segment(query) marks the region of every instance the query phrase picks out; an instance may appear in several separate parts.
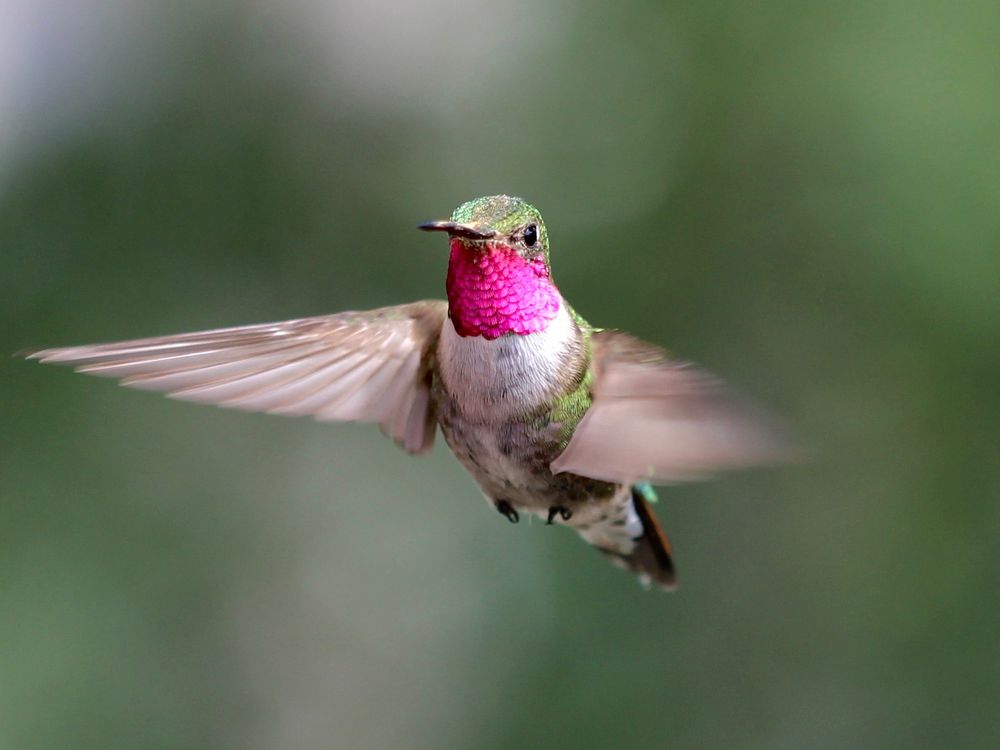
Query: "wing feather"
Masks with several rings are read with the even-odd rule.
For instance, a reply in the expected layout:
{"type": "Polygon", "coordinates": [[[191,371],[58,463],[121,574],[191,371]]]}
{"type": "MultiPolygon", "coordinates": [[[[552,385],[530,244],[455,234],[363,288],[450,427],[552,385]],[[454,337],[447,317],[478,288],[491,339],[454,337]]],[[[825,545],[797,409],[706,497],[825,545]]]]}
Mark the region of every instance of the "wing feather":
{"type": "Polygon", "coordinates": [[[792,451],[771,422],[761,412],[732,394],[720,380],[687,364],[672,360],[663,350],[616,331],[600,331],[592,336],[594,385],[591,404],[564,451],[550,466],[554,473],[569,472],[607,481],[628,482],[643,480],[667,483],[700,479],[723,470],[778,463],[789,459],[792,451]]]}
{"type": "MultiPolygon", "coordinates": [[[[309,398],[323,393],[352,360],[349,354],[338,352],[325,358],[315,357],[309,360],[311,366],[304,371],[295,363],[289,364],[288,369],[282,368],[275,375],[281,379],[270,382],[261,383],[253,390],[234,397],[225,405],[250,411],[262,411],[293,416],[310,414],[314,413],[310,407],[309,398]]],[[[321,405],[330,396],[320,396],[321,405]]]]}
{"type": "Polygon", "coordinates": [[[248,410],[293,415],[312,415],[321,420],[380,422],[383,430],[412,453],[428,450],[433,440],[435,422],[427,377],[446,310],[446,302],[426,301],[401,306],[258,325],[227,328],[114,343],[41,350],[27,355],[42,362],[73,365],[79,372],[120,379],[124,386],[166,392],[173,398],[248,410]]]}

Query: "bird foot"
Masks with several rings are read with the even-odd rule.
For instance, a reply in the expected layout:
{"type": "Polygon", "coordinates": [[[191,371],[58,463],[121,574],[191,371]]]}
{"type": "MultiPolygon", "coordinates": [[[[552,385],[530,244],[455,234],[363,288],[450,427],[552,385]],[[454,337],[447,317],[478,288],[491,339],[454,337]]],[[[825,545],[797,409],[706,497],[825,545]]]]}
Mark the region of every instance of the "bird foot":
{"type": "Polygon", "coordinates": [[[506,517],[510,523],[519,523],[519,515],[509,501],[501,499],[502,500],[495,501],[495,506],[498,512],[506,517]]]}
{"type": "Polygon", "coordinates": [[[545,525],[552,525],[556,515],[560,516],[563,521],[569,520],[573,514],[571,510],[563,506],[551,506],[548,511],[548,517],[545,525]]]}

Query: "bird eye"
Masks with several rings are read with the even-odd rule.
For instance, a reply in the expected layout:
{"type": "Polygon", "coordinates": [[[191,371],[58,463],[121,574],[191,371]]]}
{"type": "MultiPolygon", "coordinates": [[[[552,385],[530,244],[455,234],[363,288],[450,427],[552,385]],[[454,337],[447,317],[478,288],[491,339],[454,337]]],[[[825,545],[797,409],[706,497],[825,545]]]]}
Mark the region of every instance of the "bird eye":
{"type": "Polygon", "coordinates": [[[524,229],[522,236],[523,241],[526,247],[532,247],[536,244],[538,237],[537,225],[531,224],[524,229]]]}

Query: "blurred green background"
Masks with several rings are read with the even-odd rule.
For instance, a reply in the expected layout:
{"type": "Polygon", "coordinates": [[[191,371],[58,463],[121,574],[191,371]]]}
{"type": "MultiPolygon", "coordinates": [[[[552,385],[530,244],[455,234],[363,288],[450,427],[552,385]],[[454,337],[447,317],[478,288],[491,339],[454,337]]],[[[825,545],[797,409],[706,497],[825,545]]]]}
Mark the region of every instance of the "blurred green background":
{"type": "Polygon", "coordinates": [[[429,459],[410,459],[369,426],[321,424],[187,405],[8,357],[0,371],[0,748],[512,748],[516,747],[965,748],[1000,747],[1000,579],[996,557],[1000,521],[1000,58],[997,2],[755,3],[384,2],[0,2],[0,351],[128,338],[366,308],[443,294],[446,245],[413,229],[479,194],[520,193],[540,208],[551,231],[555,276],[567,298],[594,324],[623,327],[720,373],[791,422],[817,458],[810,464],[664,490],[660,510],[677,550],[683,586],[675,595],[646,592],[563,529],[508,524],[490,509],[440,441],[429,459]]]}

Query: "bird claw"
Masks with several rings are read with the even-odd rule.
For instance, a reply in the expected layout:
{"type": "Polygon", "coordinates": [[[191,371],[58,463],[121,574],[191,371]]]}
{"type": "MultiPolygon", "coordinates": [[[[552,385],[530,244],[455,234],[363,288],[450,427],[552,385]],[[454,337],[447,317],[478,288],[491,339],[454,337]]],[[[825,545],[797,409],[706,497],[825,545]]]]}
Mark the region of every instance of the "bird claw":
{"type": "Polygon", "coordinates": [[[495,506],[498,512],[506,517],[510,523],[519,523],[519,515],[509,501],[505,500],[499,500],[495,502],[495,506]]]}
{"type": "Polygon", "coordinates": [[[571,510],[563,506],[551,506],[548,511],[548,517],[545,525],[553,525],[553,522],[556,515],[559,515],[563,521],[569,520],[573,514],[571,510]]]}

